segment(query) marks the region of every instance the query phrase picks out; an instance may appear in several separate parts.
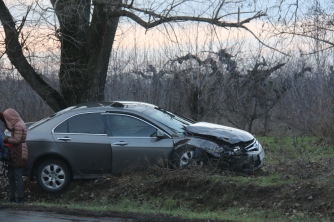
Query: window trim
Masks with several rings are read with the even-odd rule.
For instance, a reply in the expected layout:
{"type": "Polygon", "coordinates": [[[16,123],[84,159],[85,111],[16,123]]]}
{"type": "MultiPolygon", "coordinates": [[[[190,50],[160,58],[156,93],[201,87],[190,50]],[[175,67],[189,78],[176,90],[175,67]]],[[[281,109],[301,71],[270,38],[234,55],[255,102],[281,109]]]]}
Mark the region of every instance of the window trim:
{"type": "MultiPolygon", "coordinates": [[[[153,127],[157,130],[160,130],[164,132],[168,137],[168,138],[172,138],[166,131],[158,127],[146,120],[135,115],[132,115],[128,113],[112,112],[107,112],[105,113],[101,113],[102,117],[104,114],[105,116],[112,115],[118,115],[127,116],[133,118],[134,118],[147,124],[153,127]]],[[[152,138],[150,139],[158,137],[149,137],[131,136],[118,136],[108,135],[108,137],[117,138],[152,138]]],[[[109,126],[107,127],[109,128],[109,126]]],[[[111,129],[107,129],[109,130],[111,129]]]]}
{"type": "MultiPolygon", "coordinates": [[[[107,133],[100,134],[86,133],[69,133],[59,132],[55,132],[55,128],[56,128],[64,122],[71,118],[72,118],[79,115],[88,114],[100,114],[102,116],[103,113],[101,112],[79,112],[81,113],[77,113],[70,116],[66,118],[60,122],[54,127],[53,127],[51,131],[53,135],[54,134],[58,134],[73,135],[107,135],[107,133]]],[[[103,122],[103,119],[102,120],[103,122]]]]}

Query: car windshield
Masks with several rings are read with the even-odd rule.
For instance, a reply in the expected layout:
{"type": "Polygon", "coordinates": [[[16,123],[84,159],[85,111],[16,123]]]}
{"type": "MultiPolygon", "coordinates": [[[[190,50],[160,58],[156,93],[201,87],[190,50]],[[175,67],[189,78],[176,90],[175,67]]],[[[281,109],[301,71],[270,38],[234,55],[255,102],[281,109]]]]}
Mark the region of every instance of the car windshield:
{"type": "Polygon", "coordinates": [[[148,109],[143,113],[147,115],[161,123],[173,130],[176,133],[184,133],[185,131],[185,127],[193,123],[194,123],[194,121],[181,116],[175,114],[166,110],[156,107],[154,108],[156,109],[148,109]]]}

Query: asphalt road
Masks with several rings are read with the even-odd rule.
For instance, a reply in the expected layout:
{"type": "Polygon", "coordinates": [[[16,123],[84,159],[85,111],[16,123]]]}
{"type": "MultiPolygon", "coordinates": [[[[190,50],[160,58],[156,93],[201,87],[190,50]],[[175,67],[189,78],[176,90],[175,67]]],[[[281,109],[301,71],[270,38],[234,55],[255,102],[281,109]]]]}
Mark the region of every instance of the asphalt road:
{"type": "Polygon", "coordinates": [[[23,211],[19,210],[18,211],[7,209],[0,209],[0,221],[9,222],[132,222],[133,220],[117,218],[109,218],[111,217],[105,218],[80,217],[82,216],[79,215],[74,216],[68,215],[63,215],[54,213],[44,212],[23,211]]]}

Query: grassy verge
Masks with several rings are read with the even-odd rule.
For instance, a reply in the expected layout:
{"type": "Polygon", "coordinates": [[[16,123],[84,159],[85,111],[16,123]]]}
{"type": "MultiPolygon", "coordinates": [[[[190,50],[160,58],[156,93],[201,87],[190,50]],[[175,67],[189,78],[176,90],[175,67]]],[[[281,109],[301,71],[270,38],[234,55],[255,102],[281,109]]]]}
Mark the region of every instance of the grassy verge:
{"type": "Polygon", "coordinates": [[[333,221],[333,218],[325,215],[309,215],[299,211],[295,211],[288,213],[279,209],[255,209],[248,205],[244,207],[238,207],[234,206],[213,210],[202,205],[201,210],[194,210],[191,206],[183,205],[181,206],[177,203],[182,200],[159,198],[155,198],[144,201],[135,201],[131,199],[123,199],[117,203],[111,203],[108,201],[96,203],[82,204],[64,200],[56,204],[48,202],[43,202],[33,203],[36,205],[52,208],[56,207],[61,208],[67,207],[66,208],[74,210],[81,210],[97,212],[106,212],[110,211],[138,213],[143,214],[164,214],[173,217],[177,217],[185,219],[196,219],[202,221],[208,221],[212,220],[219,221],[266,222],[270,221],[273,222],[295,221],[314,222],[328,222],[333,221]]]}
{"type": "MultiPolygon", "coordinates": [[[[32,204],[50,207],[65,207],[69,209],[79,209],[87,211],[102,212],[114,211],[147,214],[160,214],[203,221],[261,221],[311,221],[333,221],[334,203],[332,196],[334,192],[333,162],[334,156],[333,147],[316,138],[306,137],[285,138],[279,137],[258,138],[265,149],[266,157],[263,169],[248,175],[240,175],[207,167],[198,167],[191,169],[176,171],[171,171],[163,168],[153,167],[149,172],[131,174],[120,177],[107,176],[101,179],[93,181],[76,181],[72,183],[68,191],[61,195],[42,194],[28,202],[32,204]]],[[[31,194],[37,194],[36,190],[31,194]]]]}

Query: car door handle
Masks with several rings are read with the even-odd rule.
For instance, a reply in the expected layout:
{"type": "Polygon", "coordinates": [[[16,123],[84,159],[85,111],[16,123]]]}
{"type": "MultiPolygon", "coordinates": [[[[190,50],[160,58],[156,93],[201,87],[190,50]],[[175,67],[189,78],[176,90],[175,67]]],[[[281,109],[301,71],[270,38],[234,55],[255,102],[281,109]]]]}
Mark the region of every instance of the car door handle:
{"type": "Polygon", "coordinates": [[[72,139],[68,137],[63,137],[65,138],[56,138],[59,140],[66,141],[70,141],[72,139]]]}
{"type": "Polygon", "coordinates": [[[128,144],[124,141],[121,141],[113,143],[113,145],[117,145],[124,146],[128,144]]]}

